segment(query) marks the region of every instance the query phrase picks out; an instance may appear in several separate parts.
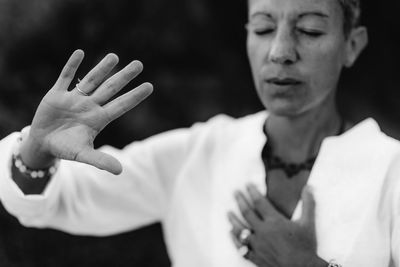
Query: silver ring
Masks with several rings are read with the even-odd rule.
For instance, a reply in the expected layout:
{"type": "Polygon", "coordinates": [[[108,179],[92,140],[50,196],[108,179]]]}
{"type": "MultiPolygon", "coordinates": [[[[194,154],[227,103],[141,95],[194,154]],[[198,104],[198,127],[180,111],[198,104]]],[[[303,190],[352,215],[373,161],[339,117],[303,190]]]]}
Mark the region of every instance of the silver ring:
{"type": "Polygon", "coordinates": [[[80,89],[79,86],[79,84],[81,80],[78,78],[78,82],[75,86],[78,92],[84,96],[88,96],[90,95],[80,89]]]}
{"type": "Polygon", "coordinates": [[[239,240],[242,245],[245,246],[249,245],[249,239],[252,233],[250,229],[245,228],[241,230],[239,236],[239,240]]]}

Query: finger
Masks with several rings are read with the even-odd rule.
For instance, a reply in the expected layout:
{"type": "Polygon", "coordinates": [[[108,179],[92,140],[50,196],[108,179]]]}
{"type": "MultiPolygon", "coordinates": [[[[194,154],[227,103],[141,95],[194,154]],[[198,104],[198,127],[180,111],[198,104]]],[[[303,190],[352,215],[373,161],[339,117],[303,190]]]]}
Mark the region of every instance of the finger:
{"type": "Polygon", "coordinates": [[[302,192],[302,214],[300,219],[300,223],[305,226],[310,226],[308,227],[314,228],[315,222],[315,202],[312,189],[310,186],[305,186],[302,192]]]}
{"type": "Polygon", "coordinates": [[[133,61],[123,69],[103,83],[93,94],[93,100],[97,102],[98,104],[102,105],[107,102],[110,98],[116,94],[133,79],[143,70],[143,64],[139,61],[133,61]]]}
{"type": "Polygon", "coordinates": [[[83,51],[79,49],[74,51],[68,60],[61,72],[58,79],[55,84],[53,88],[57,90],[67,90],[71,82],[74,78],[76,72],[84,57],[84,53],[83,51]]]}
{"type": "Polygon", "coordinates": [[[247,225],[238,218],[233,212],[229,212],[228,215],[229,222],[231,223],[232,227],[232,232],[238,236],[239,236],[241,231],[244,229],[248,229],[250,227],[247,225]]]}
{"type": "Polygon", "coordinates": [[[153,90],[153,86],[149,83],[144,83],[136,88],[122,95],[110,102],[103,106],[107,113],[110,121],[112,121],[119,117],[137,105],[151,94],[153,90]]]}
{"type": "Polygon", "coordinates": [[[247,254],[245,258],[250,261],[254,263],[257,266],[263,266],[262,263],[263,265],[262,261],[259,260],[256,254],[253,250],[250,250],[247,254]]]}
{"type": "Polygon", "coordinates": [[[242,245],[239,240],[236,234],[232,231],[231,230],[230,234],[235,246],[235,247],[239,249],[242,245]]]}
{"type": "Polygon", "coordinates": [[[239,207],[240,211],[244,218],[247,222],[253,229],[258,227],[256,226],[261,222],[260,219],[255,212],[252,207],[249,203],[244,195],[239,191],[235,192],[235,197],[239,207]]]}
{"type": "Polygon", "coordinates": [[[258,189],[254,184],[248,184],[247,187],[248,192],[253,205],[257,213],[260,215],[262,219],[266,219],[268,216],[272,216],[281,218],[282,216],[275,208],[267,198],[263,195],[261,193],[258,189]]]}
{"type": "MultiPolygon", "coordinates": [[[[239,254],[240,252],[241,256],[248,260],[253,261],[251,262],[255,263],[259,260],[256,258],[256,254],[253,251],[250,244],[245,247],[247,247],[246,252],[246,253],[241,252],[240,249],[242,249],[244,245],[242,244],[236,235],[232,232],[230,232],[231,238],[236,248],[239,249],[239,254]]],[[[260,266],[262,265],[258,265],[256,266],[260,266]]]]}
{"type": "Polygon", "coordinates": [[[103,82],[105,78],[117,64],[119,60],[117,55],[112,53],[110,53],[103,58],[79,83],[79,87],[84,93],[89,94],[93,91],[103,82]]]}
{"type": "Polygon", "coordinates": [[[94,149],[88,149],[81,152],[77,155],[76,160],[77,161],[91,165],[98,168],[102,170],[105,170],[113,174],[117,175],[121,173],[122,171],[122,165],[117,159],[110,155],[96,150],[94,149]]]}

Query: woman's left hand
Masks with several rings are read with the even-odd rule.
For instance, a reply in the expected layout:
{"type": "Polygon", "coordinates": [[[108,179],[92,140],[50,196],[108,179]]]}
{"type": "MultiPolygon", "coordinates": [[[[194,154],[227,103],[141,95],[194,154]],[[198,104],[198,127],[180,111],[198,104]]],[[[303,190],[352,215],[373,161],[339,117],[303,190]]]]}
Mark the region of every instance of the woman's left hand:
{"type": "Polygon", "coordinates": [[[250,197],[248,200],[242,192],[236,192],[235,197],[246,223],[240,219],[232,212],[228,213],[229,220],[232,225],[232,237],[238,249],[246,249],[244,257],[260,267],[265,267],[326,266],[325,262],[317,256],[316,251],[315,218],[315,202],[310,188],[305,187],[302,194],[303,208],[302,215],[300,219],[296,221],[289,220],[276,210],[266,197],[261,194],[254,185],[249,185],[247,189],[250,197]],[[243,237],[243,229],[249,229],[248,234],[243,237]]]}

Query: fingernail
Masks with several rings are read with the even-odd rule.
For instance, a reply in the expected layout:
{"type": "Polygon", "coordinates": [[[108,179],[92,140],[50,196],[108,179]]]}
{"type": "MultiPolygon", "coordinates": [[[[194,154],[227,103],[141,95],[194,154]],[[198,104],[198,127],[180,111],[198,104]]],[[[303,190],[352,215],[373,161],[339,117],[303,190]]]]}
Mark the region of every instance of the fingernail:
{"type": "Polygon", "coordinates": [[[248,184],[247,187],[250,193],[251,193],[257,196],[261,196],[261,194],[257,187],[253,184],[248,184]]]}
{"type": "Polygon", "coordinates": [[[129,65],[129,67],[132,67],[138,70],[142,69],[143,68],[143,64],[139,61],[137,60],[132,61],[129,65]]]}
{"type": "Polygon", "coordinates": [[[110,53],[106,55],[105,59],[107,64],[114,64],[119,61],[119,57],[115,54],[114,53],[110,53]]]}
{"type": "Polygon", "coordinates": [[[253,183],[249,183],[248,185],[247,183],[247,188],[252,189],[256,188],[254,184],[253,183]]]}
{"type": "Polygon", "coordinates": [[[309,185],[305,185],[303,189],[304,193],[311,194],[311,196],[314,192],[313,187],[309,185]]]}
{"type": "Polygon", "coordinates": [[[314,187],[310,185],[305,186],[307,187],[308,193],[309,191],[312,195],[314,192],[314,187]]]}

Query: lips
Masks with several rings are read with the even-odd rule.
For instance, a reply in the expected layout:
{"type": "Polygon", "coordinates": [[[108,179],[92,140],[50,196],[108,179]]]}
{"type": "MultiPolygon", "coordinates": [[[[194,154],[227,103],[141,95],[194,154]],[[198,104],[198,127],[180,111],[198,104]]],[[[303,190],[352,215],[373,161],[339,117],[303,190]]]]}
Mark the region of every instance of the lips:
{"type": "Polygon", "coordinates": [[[290,78],[272,78],[265,80],[269,83],[280,86],[289,86],[298,85],[302,83],[301,81],[296,79],[290,78]]]}

